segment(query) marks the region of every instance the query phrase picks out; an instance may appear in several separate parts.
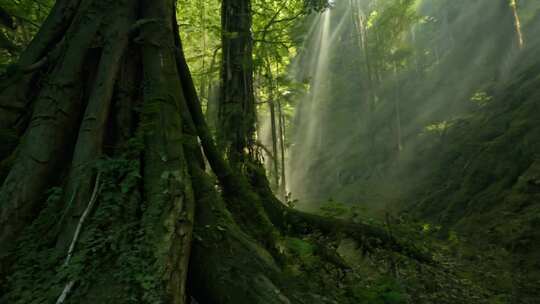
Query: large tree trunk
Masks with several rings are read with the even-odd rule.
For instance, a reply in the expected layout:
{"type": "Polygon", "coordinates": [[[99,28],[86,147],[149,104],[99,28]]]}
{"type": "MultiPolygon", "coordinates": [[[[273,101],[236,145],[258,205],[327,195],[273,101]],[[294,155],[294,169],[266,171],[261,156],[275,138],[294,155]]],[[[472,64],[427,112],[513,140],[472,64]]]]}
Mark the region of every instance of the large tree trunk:
{"type": "MultiPolygon", "coordinates": [[[[149,1],[72,0],[58,1],[45,25],[20,61],[21,67],[42,57],[48,58],[46,65],[40,66],[45,73],[18,76],[10,80],[2,96],[6,103],[26,105],[32,110],[31,118],[16,152],[15,158],[0,191],[0,257],[2,261],[1,277],[12,274],[11,282],[1,282],[8,300],[27,303],[32,300],[58,298],[57,303],[62,303],[72,297],[103,303],[111,301],[115,303],[128,302],[128,297],[120,300],[110,293],[96,293],[97,289],[147,284],[141,298],[157,298],[172,303],[185,303],[188,294],[185,290],[194,214],[194,198],[183,148],[184,137],[180,107],[185,101],[179,73],[176,68],[177,52],[175,2],[171,0],[149,1]],[[86,254],[89,239],[103,240],[97,234],[111,232],[123,225],[121,218],[106,224],[98,216],[118,191],[124,195],[115,199],[132,205],[120,207],[139,210],[137,216],[123,224],[138,227],[138,236],[125,235],[134,248],[144,248],[146,265],[144,281],[133,277],[112,284],[113,271],[125,257],[123,252],[111,256],[112,261],[94,260],[93,275],[59,275],[65,267],[90,267],[90,260],[75,266],[83,256],[97,258],[86,254]],[[39,238],[34,229],[38,222],[50,228],[40,243],[39,251],[45,260],[53,251],[56,258],[51,263],[53,274],[61,278],[48,282],[52,294],[35,293],[25,297],[17,291],[24,283],[25,264],[32,259],[26,247],[32,245],[20,240],[39,238]],[[100,167],[99,160],[105,156],[121,159],[119,150],[128,138],[141,143],[142,158],[130,158],[133,178],[142,180],[122,191],[141,192],[140,197],[109,188],[115,182],[107,178],[107,167],[100,167]],[[64,189],[59,203],[53,206],[45,195],[48,189],[58,185],[64,189]],[[22,87],[41,85],[35,97],[16,94],[22,87]],[[139,98],[143,99],[142,114],[137,115],[134,101],[139,98]],[[136,135],[132,124],[134,115],[140,117],[136,135]],[[130,58],[123,59],[131,39],[130,48],[139,50],[129,54],[130,58]],[[112,125],[115,132],[107,132],[112,125]],[[13,268],[11,261],[17,262],[13,268]]],[[[2,111],[4,127],[13,127],[12,119],[2,111]]],[[[34,279],[51,274],[35,273],[34,279]]]]}
{"type": "Polygon", "coordinates": [[[228,158],[234,163],[241,161],[253,146],[256,118],[253,85],[253,71],[251,27],[252,23],[251,14],[251,0],[223,0],[222,5],[222,65],[221,69],[222,79],[220,98],[218,139],[221,145],[227,152],[228,158]]]}
{"type": "MultiPolygon", "coordinates": [[[[1,187],[0,198],[2,203],[0,207],[0,257],[4,256],[9,249],[15,244],[15,240],[26,225],[31,222],[39,210],[42,197],[47,188],[51,186],[51,182],[58,178],[61,167],[66,160],[71,158],[69,152],[73,148],[77,127],[84,105],[83,100],[88,93],[83,85],[83,67],[95,65],[100,58],[89,50],[97,32],[104,19],[103,15],[95,13],[103,3],[94,1],[73,20],[72,26],[67,30],[62,52],[47,78],[44,86],[33,103],[33,114],[18,149],[14,164],[1,187]]],[[[88,79],[91,83],[94,79],[88,79]]]]}

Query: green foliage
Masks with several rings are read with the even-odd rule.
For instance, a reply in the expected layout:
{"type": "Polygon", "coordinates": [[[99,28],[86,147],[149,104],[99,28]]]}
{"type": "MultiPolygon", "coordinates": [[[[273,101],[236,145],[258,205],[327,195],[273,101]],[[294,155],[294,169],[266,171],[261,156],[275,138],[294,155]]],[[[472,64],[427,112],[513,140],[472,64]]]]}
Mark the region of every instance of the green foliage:
{"type": "Polygon", "coordinates": [[[367,23],[368,34],[378,39],[371,39],[367,51],[371,53],[371,58],[382,72],[387,71],[393,71],[397,66],[402,67],[406,65],[408,59],[414,52],[406,43],[406,36],[407,32],[414,23],[420,19],[414,7],[416,0],[397,0],[395,1],[374,1],[375,6],[369,16],[367,23]]]}
{"type": "Polygon", "coordinates": [[[306,8],[312,10],[320,12],[321,11],[331,6],[334,1],[335,0],[304,0],[304,4],[306,8]]]}
{"type": "Polygon", "coordinates": [[[407,303],[408,298],[405,292],[401,286],[393,279],[389,278],[381,278],[373,283],[373,285],[367,288],[361,287],[353,289],[353,294],[356,300],[357,300],[361,303],[372,304],[402,304],[407,303]]]}
{"type": "Polygon", "coordinates": [[[54,234],[54,224],[59,219],[57,211],[60,209],[62,193],[62,188],[52,188],[48,193],[49,195],[46,201],[46,207],[38,218],[25,232],[19,240],[15,255],[17,262],[14,267],[14,273],[8,279],[8,284],[11,288],[7,298],[10,303],[41,303],[52,300],[54,296],[60,294],[61,290],[61,282],[67,275],[66,271],[60,272],[55,271],[62,258],[62,254],[48,244],[51,240],[54,234]]]}
{"type": "Polygon", "coordinates": [[[208,100],[212,88],[219,80],[221,45],[221,40],[220,1],[208,0],[193,1],[189,0],[179,0],[177,7],[177,16],[179,24],[179,29],[182,40],[184,53],[189,64],[191,73],[200,97],[205,104],[208,100]]]}
{"type": "Polygon", "coordinates": [[[14,29],[0,26],[0,41],[3,37],[7,42],[16,48],[12,49],[3,47],[5,43],[0,43],[0,74],[4,73],[17,59],[21,51],[26,47],[37,32],[42,23],[45,19],[54,3],[54,0],[0,0],[0,7],[7,12],[14,22],[14,29]]]}
{"type": "Polygon", "coordinates": [[[60,218],[64,207],[64,196],[61,188],[54,188],[49,191],[46,207],[35,222],[24,233],[16,252],[17,263],[13,274],[9,279],[9,303],[47,303],[55,301],[68,281],[76,281],[76,287],[69,298],[75,302],[82,301],[90,291],[117,303],[157,303],[161,301],[162,289],[159,264],[155,260],[153,240],[146,230],[154,227],[160,218],[148,218],[141,224],[140,218],[145,208],[141,203],[141,197],[139,191],[141,180],[138,155],[141,145],[140,139],[132,139],[122,156],[101,159],[94,168],[101,173],[98,203],[95,210],[85,223],[82,233],[76,245],[74,255],[68,266],[62,266],[67,253],[58,251],[54,246],[57,233],[62,229],[60,218]],[[113,280],[109,282],[102,281],[104,277],[113,280]]]}

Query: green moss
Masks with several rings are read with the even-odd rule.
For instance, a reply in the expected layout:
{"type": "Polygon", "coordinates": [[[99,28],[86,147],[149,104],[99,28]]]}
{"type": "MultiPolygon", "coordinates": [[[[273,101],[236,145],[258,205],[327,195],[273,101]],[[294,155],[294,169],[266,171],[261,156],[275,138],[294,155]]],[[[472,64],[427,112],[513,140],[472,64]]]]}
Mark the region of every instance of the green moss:
{"type": "Polygon", "coordinates": [[[302,258],[308,257],[313,255],[315,251],[315,246],[309,242],[298,238],[290,237],[286,237],[288,238],[285,238],[283,243],[285,248],[283,248],[292,254],[302,258]]]}
{"type": "Polygon", "coordinates": [[[141,214],[145,212],[138,189],[141,182],[139,158],[133,158],[137,153],[130,149],[127,157],[110,158],[99,161],[95,167],[101,172],[100,192],[95,210],[85,223],[82,233],[76,245],[74,255],[67,267],[63,266],[67,253],[55,249],[56,235],[63,227],[57,225],[62,213],[63,206],[61,188],[55,188],[50,191],[46,206],[37,219],[25,232],[15,253],[17,262],[8,281],[8,303],[20,304],[55,302],[67,282],[73,280],[77,283],[67,299],[72,303],[160,303],[164,294],[161,273],[163,261],[157,261],[154,254],[154,240],[152,235],[147,235],[146,225],[153,226],[159,225],[159,215],[148,217],[142,225],[141,214]]]}

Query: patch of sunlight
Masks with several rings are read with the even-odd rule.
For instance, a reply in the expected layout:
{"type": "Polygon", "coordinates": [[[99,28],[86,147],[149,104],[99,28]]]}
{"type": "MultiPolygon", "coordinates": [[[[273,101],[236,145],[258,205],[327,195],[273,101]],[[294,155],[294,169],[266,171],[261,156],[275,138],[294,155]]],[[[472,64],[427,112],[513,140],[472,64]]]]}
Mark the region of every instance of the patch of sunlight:
{"type": "Polygon", "coordinates": [[[368,18],[367,27],[367,29],[371,29],[374,25],[375,21],[379,15],[379,12],[375,10],[372,12],[371,12],[368,18]]]}
{"type": "Polygon", "coordinates": [[[452,126],[452,123],[447,121],[443,121],[441,122],[437,122],[432,124],[425,127],[425,131],[433,133],[439,133],[441,134],[447,130],[452,126]]]}
{"type": "Polygon", "coordinates": [[[484,106],[488,104],[492,101],[493,97],[489,95],[485,92],[484,91],[480,91],[473,94],[473,95],[470,99],[472,102],[480,106],[484,106]]]}

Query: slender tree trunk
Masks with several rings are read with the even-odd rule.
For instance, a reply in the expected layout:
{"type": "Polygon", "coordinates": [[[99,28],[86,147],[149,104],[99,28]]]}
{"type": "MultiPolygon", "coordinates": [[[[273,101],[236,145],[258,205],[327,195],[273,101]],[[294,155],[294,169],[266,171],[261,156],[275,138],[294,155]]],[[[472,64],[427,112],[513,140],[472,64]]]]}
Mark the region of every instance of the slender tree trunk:
{"type": "MultiPolygon", "coordinates": [[[[421,76],[422,70],[420,63],[420,59],[419,50],[415,48],[413,56],[414,60],[415,71],[418,78],[421,76]]],[[[410,32],[412,45],[417,45],[416,32],[417,25],[416,24],[411,27],[410,32]]]]}
{"type": "Polygon", "coordinates": [[[285,117],[283,113],[282,108],[281,101],[278,100],[277,104],[278,108],[279,124],[279,140],[281,156],[281,171],[280,190],[279,192],[282,200],[285,200],[287,193],[286,171],[285,154],[285,140],[286,136],[285,129],[285,117]]]}
{"type": "MultiPolygon", "coordinates": [[[[379,88],[383,80],[383,77],[382,72],[383,74],[382,59],[378,56],[373,56],[376,58],[373,58],[375,63],[373,68],[374,72],[374,82],[376,87],[379,88]]],[[[374,32],[375,40],[375,50],[379,50],[379,49],[381,45],[381,40],[380,33],[375,28],[375,34],[374,32]]]]}
{"type": "MultiPolygon", "coordinates": [[[[220,102],[220,83],[216,84],[216,81],[213,79],[212,74],[208,73],[206,81],[207,83],[206,94],[205,98],[207,99],[206,117],[210,128],[215,134],[218,127],[218,122],[220,102]]],[[[213,54],[209,69],[210,72],[214,71],[216,64],[216,59],[220,48],[217,48],[213,53],[213,54]]]]}
{"type": "Polygon", "coordinates": [[[206,23],[206,5],[204,0],[201,0],[199,6],[200,14],[199,19],[200,17],[202,35],[201,44],[202,53],[201,56],[201,71],[204,73],[201,80],[199,92],[199,95],[203,97],[203,98],[208,96],[208,92],[205,92],[208,86],[210,75],[206,71],[206,61],[207,43],[206,34],[207,36],[206,23]]]}
{"type": "Polygon", "coordinates": [[[510,7],[511,7],[514,19],[514,23],[518,46],[521,50],[524,47],[525,43],[521,25],[521,22],[518,11],[518,0],[510,0],[510,7]]]}
{"type": "Polygon", "coordinates": [[[395,85],[394,92],[395,119],[396,127],[396,147],[398,159],[400,155],[403,148],[402,135],[401,115],[400,102],[400,95],[398,75],[397,66],[398,65],[394,64],[394,87],[395,85]]]}
{"type": "Polygon", "coordinates": [[[276,110],[275,101],[271,99],[268,103],[270,111],[271,128],[272,150],[273,157],[272,158],[272,167],[273,189],[277,189],[279,185],[279,163],[277,143],[278,140],[277,137],[276,110]]]}
{"type": "MultiPolygon", "coordinates": [[[[360,16],[357,24],[359,32],[361,36],[361,48],[364,55],[364,59],[368,82],[368,89],[367,87],[368,95],[367,108],[370,113],[374,113],[375,109],[375,103],[377,99],[377,88],[375,79],[376,77],[373,72],[373,68],[370,54],[369,39],[369,34],[366,26],[366,22],[365,17],[360,16]]],[[[373,115],[369,114],[368,116],[367,127],[371,130],[369,131],[371,149],[375,149],[375,132],[373,124],[373,115]]]]}
{"type": "Polygon", "coordinates": [[[271,64],[267,59],[266,66],[266,75],[268,83],[269,97],[268,104],[270,112],[271,131],[272,149],[272,168],[273,188],[277,190],[279,186],[279,162],[278,151],[277,144],[278,146],[277,129],[276,114],[275,85],[271,68],[271,64]]]}

